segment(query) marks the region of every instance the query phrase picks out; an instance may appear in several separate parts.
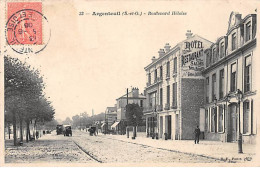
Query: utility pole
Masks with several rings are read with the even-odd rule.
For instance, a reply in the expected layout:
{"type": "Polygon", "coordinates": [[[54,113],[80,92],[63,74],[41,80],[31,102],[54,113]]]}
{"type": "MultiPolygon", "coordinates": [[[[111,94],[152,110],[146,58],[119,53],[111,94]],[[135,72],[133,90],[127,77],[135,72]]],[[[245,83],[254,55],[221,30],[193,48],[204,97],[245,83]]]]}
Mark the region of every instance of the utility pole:
{"type": "MultiPolygon", "coordinates": [[[[126,127],[127,138],[129,138],[129,129],[128,129],[128,126],[126,127]]],[[[128,88],[127,88],[127,105],[128,105],[128,88]]],[[[123,129],[123,128],[120,128],[123,129]]],[[[122,127],[122,126],[121,127],[122,127]]],[[[121,131],[122,131],[122,130],[121,131]]]]}
{"type": "Polygon", "coordinates": [[[127,106],[128,104],[128,87],[127,89],[127,106]]]}

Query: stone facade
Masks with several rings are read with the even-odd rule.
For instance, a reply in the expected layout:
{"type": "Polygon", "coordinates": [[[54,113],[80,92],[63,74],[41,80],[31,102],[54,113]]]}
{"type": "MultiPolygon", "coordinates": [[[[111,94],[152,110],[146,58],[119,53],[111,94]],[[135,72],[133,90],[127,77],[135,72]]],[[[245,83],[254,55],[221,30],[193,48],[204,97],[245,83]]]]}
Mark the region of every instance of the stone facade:
{"type": "Polygon", "coordinates": [[[145,103],[144,114],[146,117],[147,136],[151,136],[158,135],[159,138],[176,139],[189,139],[193,138],[193,132],[196,126],[199,125],[199,117],[200,109],[203,105],[203,92],[204,78],[201,72],[204,66],[203,50],[210,47],[212,43],[209,41],[197,35],[192,36],[192,32],[187,32],[187,39],[179,43],[172,48],[167,43],[164,48],[159,50],[159,58],[153,57],[152,59],[152,63],[148,65],[145,69],[147,76],[147,85],[145,89],[145,94],[147,98],[145,103]],[[194,95],[200,96],[200,100],[189,100],[195,98],[194,95]],[[192,112],[190,108],[186,108],[186,103],[189,103],[188,107],[193,105],[192,112]],[[193,126],[187,129],[187,125],[191,125],[193,126]],[[197,95],[194,91],[201,92],[197,95]],[[194,120],[194,123],[190,124],[188,123],[194,120]]]}
{"type": "Polygon", "coordinates": [[[246,143],[255,143],[256,133],[256,113],[254,109],[256,98],[256,74],[255,70],[256,66],[255,62],[256,58],[255,54],[256,48],[256,14],[251,14],[242,18],[241,14],[232,12],[230,16],[227,34],[219,38],[209,49],[205,50],[205,58],[206,62],[205,69],[203,72],[205,79],[205,97],[204,95],[205,103],[204,109],[201,114],[204,118],[200,123],[205,134],[205,138],[209,140],[217,140],[225,142],[236,142],[239,134],[239,121],[240,123],[240,131],[243,136],[243,141],[246,143]],[[238,90],[242,92],[242,96],[240,104],[238,98],[238,90]]]}

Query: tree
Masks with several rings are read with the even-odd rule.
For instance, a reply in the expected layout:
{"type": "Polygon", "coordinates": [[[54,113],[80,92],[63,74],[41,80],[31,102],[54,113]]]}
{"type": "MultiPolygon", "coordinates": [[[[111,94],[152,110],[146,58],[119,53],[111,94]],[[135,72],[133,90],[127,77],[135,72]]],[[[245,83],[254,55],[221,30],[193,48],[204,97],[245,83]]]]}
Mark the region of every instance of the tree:
{"type": "Polygon", "coordinates": [[[127,125],[130,126],[134,126],[134,128],[133,132],[134,134],[133,136],[135,139],[136,135],[136,126],[140,125],[141,124],[142,124],[143,111],[142,110],[138,104],[132,103],[134,104],[130,104],[126,105],[126,115],[127,125]]]}
{"type": "MultiPolygon", "coordinates": [[[[43,79],[39,71],[31,68],[27,63],[23,62],[16,58],[8,57],[10,56],[4,56],[5,76],[5,83],[4,81],[5,89],[5,116],[12,117],[12,122],[14,134],[14,146],[17,142],[16,129],[17,120],[19,121],[20,127],[20,142],[24,141],[23,140],[23,122],[26,122],[27,128],[27,135],[28,133],[29,123],[32,119],[39,121],[50,121],[53,117],[55,112],[49,101],[45,98],[43,94],[43,90],[45,86],[43,82],[43,79]]],[[[28,142],[28,135],[25,136],[28,142]]]]}
{"type": "Polygon", "coordinates": [[[72,124],[72,120],[68,117],[61,123],[67,125],[71,125],[72,124]]]}

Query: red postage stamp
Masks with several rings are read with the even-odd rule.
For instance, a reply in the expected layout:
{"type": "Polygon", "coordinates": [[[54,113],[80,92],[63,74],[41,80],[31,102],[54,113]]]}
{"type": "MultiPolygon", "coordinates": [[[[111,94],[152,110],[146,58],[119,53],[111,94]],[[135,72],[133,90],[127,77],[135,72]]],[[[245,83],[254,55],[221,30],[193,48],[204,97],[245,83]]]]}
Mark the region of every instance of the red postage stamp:
{"type": "Polygon", "coordinates": [[[6,35],[7,43],[10,45],[42,45],[43,41],[42,26],[43,15],[42,14],[42,3],[40,2],[8,2],[7,5],[7,16],[6,35]]]}

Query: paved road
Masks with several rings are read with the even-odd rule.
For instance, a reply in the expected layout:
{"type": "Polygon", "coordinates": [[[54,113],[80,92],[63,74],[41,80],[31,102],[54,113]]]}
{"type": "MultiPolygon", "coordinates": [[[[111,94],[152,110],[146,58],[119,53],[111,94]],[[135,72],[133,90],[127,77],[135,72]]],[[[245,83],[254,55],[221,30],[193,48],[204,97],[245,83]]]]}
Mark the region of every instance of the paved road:
{"type": "Polygon", "coordinates": [[[217,162],[224,163],[221,161],[200,156],[193,155],[152,147],[146,145],[142,145],[115,139],[105,135],[91,136],[86,132],[78,131],[73,131],[73,137],[64,137],[63,135],[49,134],[42,137],[41,139],[34,142],[26,143],[21,147],[13,147],[9,140],[6,144],[6,163],[39,162],[43,163],[48,162],[61,162],[68,163],[66,162],[79,163],[125,163],[129,164],[133,163],[137,164],[158,163],[219,163],[217,162]]]}
{"type": "Polygon", "coordinates": [[[93,136],[89,136],[86,132],[82,132],[76,131],[73,135],[72,140],[83,149],[86,153],[90,155],[98,161],[104,163],[215,163],[219,162],[224,163],[221,161],[200,156],[186,154],[152,147],[145,145],[135,144],[131,142],[128,142],[111,138],[109,136],[103,135],[93,136]]]}

